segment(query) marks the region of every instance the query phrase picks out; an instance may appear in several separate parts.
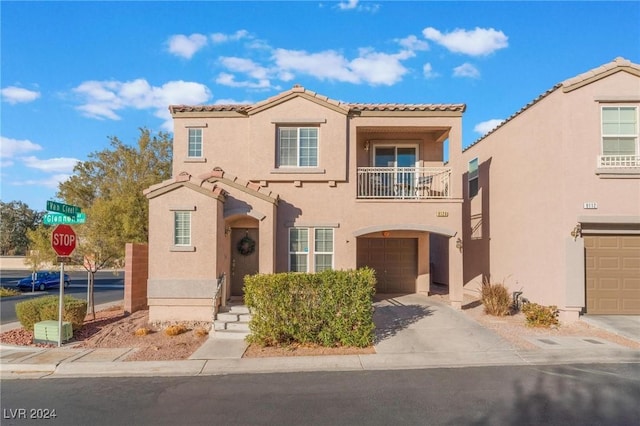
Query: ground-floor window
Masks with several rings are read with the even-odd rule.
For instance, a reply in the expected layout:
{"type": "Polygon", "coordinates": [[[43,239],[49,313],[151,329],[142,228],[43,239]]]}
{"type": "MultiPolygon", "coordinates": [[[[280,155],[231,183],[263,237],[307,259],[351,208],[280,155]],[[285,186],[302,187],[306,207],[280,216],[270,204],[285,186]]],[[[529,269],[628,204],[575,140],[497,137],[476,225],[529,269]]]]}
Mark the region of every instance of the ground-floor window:
{"type": "Polygon", "coordinates": [[[174,211],[174,245],[179,246],[191,246],[191,211],[174,211]]]}
{"type": "Polygon", "coordinates": [[[333,255],[334,249],[333,244],[334,238],[333,233],[333,228],[317,228],[289,228],[289,270],[293,272],[318,272],[333,268],[333,255]],[[311,258],[313,262],[310,264],[311,258]]]}

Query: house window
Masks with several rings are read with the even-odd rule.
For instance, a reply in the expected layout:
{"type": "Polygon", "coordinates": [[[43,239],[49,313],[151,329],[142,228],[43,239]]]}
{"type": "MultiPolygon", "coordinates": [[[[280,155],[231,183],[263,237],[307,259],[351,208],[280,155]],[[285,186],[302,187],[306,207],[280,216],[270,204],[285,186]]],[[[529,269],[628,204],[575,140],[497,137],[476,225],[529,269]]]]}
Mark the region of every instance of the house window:
{"type": "Polygon", "coordinates": [[[602,107],[602,152],[603,156],[633,156],[637,155],[638,149],[638,114],[637,107],[602,107]]]}
{"type": "Polygon", "coordinates": [[[202,128],[190,128],[188,131],[188,157],[195,157],[197,158],[202,157],[202,128]]]}
{"type": "Polygon", "coordinates": [[[174,246],[191,246],[191,211],[174,211],[174,246]]]}
{"type": "Polygon", "coordinates": [[[333,228],[316,228],[314,234],[314,256],[315,272],[319,272],[333,268],[333,228]]]}
{"type": "Polygon", "coordinates": [[[289,255],[290,261],[289,270],[293,272],[308,272],[308,256],[309,252],[308,235],[308,228],[289,228],[289,255]]]}
{"type": "Polygon", "coordinates": [[[468,187],[469,199],[477,195],[479,191],[478,176],[478,158],[475,158],[469,161],[468,172],[468,187]]]}
{"type": "Polygon", "coordinates": [[[319,272],[333,268],[334,240],[334,232],[333,228],[289,228],[289,270],[292,272],[319,272]],[[312,236],[314,241],[309,241],[312,236]],[[311,259],[314,264],[309,264],[311,259]]]}
{"type": "Polygon", "coordinates": [[[278,132],[278,165],[281,167],[317,167],[318,163],[318,128],[314,127],[279,127],[278,132]]]}

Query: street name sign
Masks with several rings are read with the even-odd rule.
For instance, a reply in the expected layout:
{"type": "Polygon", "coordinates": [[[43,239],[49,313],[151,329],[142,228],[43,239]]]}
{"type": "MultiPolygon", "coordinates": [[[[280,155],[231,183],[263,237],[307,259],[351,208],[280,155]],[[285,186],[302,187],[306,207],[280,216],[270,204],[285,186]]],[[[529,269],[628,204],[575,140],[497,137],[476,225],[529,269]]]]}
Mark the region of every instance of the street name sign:
{"type": "Polygon", "coordinates": [[[70,256],[76,247],[77,239],[76,235],[72,228],[68,225],[61,224],[56,226],[52,233],[51,245],[58,256],[70,256]]]}
{"type": "Polygon", "coordinates": [[[43,223],[46,225],[69,224],[82,224],[86,223],[86,213],[79,213],[75,215],[75,217],[60,213],[48,213],[43,216],[43,223]]]}
{"type": "Polygon", "coordinates": [[[81,207],[51,201],[47,201],[47,211],[61,213],[65,215],[71,216],[75,216],[79,213],[81,213],[81,207]]]}

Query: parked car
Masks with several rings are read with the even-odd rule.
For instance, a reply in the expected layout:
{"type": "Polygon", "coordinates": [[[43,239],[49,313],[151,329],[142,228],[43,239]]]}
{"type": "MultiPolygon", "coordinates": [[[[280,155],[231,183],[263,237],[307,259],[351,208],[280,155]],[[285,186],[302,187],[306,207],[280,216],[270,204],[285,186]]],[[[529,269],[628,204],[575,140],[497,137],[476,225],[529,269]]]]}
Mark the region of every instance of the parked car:
{"type": "MultiPolygon", "coordinates": [[[[31,275],[19,280],[17,287],[21,290],[30,290],[33,288],[37,290],[43,291],[49,288],[55,288],[59,287],[60,279],[60,272],[52,272],[40,271],[36,273],[35,280],[31,275]]],[[[67,288],[70,284],[70,277],[66,274],[64,276],[64,287],[67,288]]]]}

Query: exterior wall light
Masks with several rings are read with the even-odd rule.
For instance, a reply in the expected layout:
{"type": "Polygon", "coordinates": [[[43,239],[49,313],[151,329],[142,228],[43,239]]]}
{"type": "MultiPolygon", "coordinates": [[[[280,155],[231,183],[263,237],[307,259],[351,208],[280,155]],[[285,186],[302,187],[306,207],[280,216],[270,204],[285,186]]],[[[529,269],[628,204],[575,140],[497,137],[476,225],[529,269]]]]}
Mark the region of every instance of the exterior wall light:
{"type": "Polygon", "coordinates": [[[574,239],[574,241],[579,237],[581,236],[581,225],[578,223],[573,229],[570,234],[574,239]]]}
{"type": "Polygon", "coordinates": [[[463,244],[462,240],[458,237],[456,241],[456,248],[462,252],[463,244]]]}
{"type": "Polygon", "coordinates": [[[364,149],[365,151],[369,151],[370,147],[370,143],[367,139],[367,141],[365,141],[364,145],[364,149]]]}

